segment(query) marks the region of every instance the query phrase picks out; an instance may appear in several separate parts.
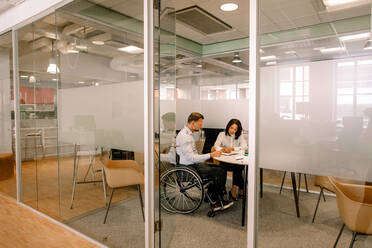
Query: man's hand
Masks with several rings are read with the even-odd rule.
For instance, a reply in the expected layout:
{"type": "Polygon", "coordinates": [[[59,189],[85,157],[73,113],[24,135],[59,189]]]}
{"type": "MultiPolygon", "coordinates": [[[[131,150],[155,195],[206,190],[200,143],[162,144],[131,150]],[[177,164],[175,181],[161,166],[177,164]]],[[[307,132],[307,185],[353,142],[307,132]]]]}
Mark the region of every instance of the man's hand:
{"type": "Polygon", "coordinates": [[[215,151],[211,153],[210,154],[211,159],[212,158],[216,157],[220,157],[222,153],[222,150],[218,150],[220,151],[215,151]]]}
{"type": "Polygon", "coordinates": [[[230,153],[230,152],[234,151],[234,148],[232,147],[230,148],[223,148],[222,151],[226,153],[230,153]]]}

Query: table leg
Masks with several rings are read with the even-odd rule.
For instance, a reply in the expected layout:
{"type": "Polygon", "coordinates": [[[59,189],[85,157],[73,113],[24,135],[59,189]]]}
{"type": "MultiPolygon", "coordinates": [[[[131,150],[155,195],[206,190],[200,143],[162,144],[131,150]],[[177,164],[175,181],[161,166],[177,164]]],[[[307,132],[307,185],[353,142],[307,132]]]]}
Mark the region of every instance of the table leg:
{"type": "Polygon", "coordinates": [[[297,217],[299,218],[300,216],[299,204],[298,199],[297,190],[296,181],[296,177],[295,172],[291,172],[292,185],[293,189],[294,197],[296,208],[297,217]]]}
{"type": "Polygon", "coordinates": [[[260,197],[263,198],[263,168],[260,168],[260,197]]]}
{"type": "Polygon", "coordinates": [[[248,166],[244,166],[244,192],[243,196],[242,213],[242,226],[245,226],[246,207],[247,185],[248,168],[248,166]]]}

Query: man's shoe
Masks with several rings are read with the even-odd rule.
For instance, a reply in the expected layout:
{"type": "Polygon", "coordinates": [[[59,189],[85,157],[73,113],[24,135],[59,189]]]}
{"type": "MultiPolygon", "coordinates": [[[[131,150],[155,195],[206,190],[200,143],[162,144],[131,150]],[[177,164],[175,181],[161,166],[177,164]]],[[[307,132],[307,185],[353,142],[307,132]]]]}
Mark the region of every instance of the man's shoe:
{"type": "Polygon", "coordinates": [[[213,211],[218,211],[222,210],[222,206],[220,202],[218,202],[212,205],[214,206],[212,207],[213,211]]]}
{"type": "Polygon", "coordinates": [[[234,203],[232,202],[234,201],[223,200],[222,202],[223,206],[222,209],[224,210],[231,207],[234,203]]]}

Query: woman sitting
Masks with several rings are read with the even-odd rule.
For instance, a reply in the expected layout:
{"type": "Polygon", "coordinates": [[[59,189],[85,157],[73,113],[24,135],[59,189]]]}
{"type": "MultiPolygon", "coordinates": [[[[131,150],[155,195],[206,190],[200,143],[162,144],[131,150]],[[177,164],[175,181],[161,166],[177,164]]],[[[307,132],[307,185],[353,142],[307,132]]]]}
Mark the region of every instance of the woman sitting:
{"type": "MultiPolygon", "coordinates": [[[[214,149],[218,151],[218,150],[222,150],[222,152],[229,153],[233,151],[245,150],[249,148],[246,141],[242,135],[242,127],[241,122],[237,119],[231,119],[228,123],[224,132],[220,132],[214,145],[214,149]]],[[[233,185],[229,195],[233,200],[237,201],[237,191],[239,187],[239,196],[243,196],[244,190],[243,192],[244,184],[242,174],[244,167],[243,165],[235,165],[225,163],[221,163],[226,169],[233,172],[233,185]]]]}

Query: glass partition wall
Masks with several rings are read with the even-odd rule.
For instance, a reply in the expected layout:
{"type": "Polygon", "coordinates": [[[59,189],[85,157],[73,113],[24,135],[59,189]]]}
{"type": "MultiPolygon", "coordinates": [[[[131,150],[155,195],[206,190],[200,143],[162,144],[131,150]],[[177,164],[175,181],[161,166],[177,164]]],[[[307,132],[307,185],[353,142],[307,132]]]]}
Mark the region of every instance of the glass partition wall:
{"type": "Polygon", "coordinates": [[[19,62],[19,97],[22,174],[22,202],[60,221],[106,245],[114,247],[144,247],[143,187],[144,183],[143,169],[143,132],[144,125],[143,102],[143,1],[121,1],[113,5],[111,1],[102,1],[98,4],[83,0],[73,2],[38,20],[17,30],[19,62]]]}
{"type": "Polygon", "coordinates": [[[364,210],[365,206],[371,203],[370,185],[372,180],[370,124],[372,99],[371,90],[372,70],[370,43],[371,36],[370,13],[370,4],[362,1],[288,1],[275,3],[264,0],[261,4],[260,12],[261,52],[260,56],[261,72],[259,103],[259,166],[264,169],[264,193],[259,206],[258,247],[333,247],[339,234],[338,247],[344,247],[355,242],[354,247],[371,247],[372,241],[369,237],[358,234],[355,239],[355,232],[364,232],[371,227],[371,213],[364,210]]]}
{"type": "Polygon", "coordinates": [[[0,135],[1,139],[0,144],[0,185],[0,192],[5,194],[13,198],[16,198],[16,182],[15,159],[15,148],[14,144],[15,140],[13,135],[14,125],[14,112],[13,79],[13,72],[12,37],[12,33],[10,32],[0,36],[0,135]]]}

